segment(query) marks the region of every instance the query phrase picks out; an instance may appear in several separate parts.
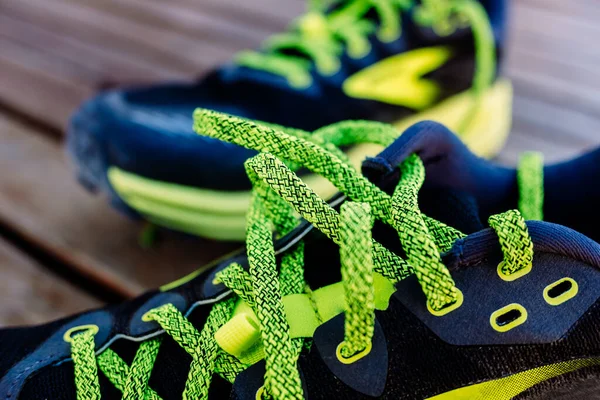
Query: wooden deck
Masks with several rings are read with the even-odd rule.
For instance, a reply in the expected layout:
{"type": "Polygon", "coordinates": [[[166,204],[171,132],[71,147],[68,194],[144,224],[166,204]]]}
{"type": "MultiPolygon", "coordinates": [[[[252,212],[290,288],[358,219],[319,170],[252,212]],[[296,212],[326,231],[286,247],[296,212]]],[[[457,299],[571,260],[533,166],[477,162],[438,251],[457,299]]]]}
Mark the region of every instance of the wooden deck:
{"type": "MultiPolygon", "coordinates": [[[[193,78],[242,49],[256,47],[267,35],[284,29],[287,23],[305,9],[302,0],[103,0],[0,0],[0,234],[0,300],[0,326],[38,323],[132,295],[180,277],[212,259],[234,249],[237,245],[162,233],[156,246],[146,251],[136,244],[141,224],[127,220],[109,207],[103,198],[89,194],[74,182],[72,171],[62,149],[63,133],[70,114],[82,100],[101,88],[112,85],[193,78]]],[[[513,80],[515,88],[513,134],[498,160],[512,164],[521,150],[542,150],[550,161],[565,158],[600,143],[600,71],[600,47],[596,42],[600,32],[600,3],[594,0],[513,0],[509,52],[503,73],[513,80]]]]}

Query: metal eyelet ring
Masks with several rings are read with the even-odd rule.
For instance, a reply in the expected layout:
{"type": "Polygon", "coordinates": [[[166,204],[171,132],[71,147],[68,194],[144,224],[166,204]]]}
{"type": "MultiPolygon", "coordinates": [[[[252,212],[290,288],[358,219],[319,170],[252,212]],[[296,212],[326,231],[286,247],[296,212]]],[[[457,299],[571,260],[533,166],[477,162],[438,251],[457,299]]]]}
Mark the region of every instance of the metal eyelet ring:
{"type": "Polygon", "coordinates": [[[502,270],[505,264],[504,260],[498,264],[497,271],[498,275],[501,279],[505,281],[510,282],[514,281],[528,274],[532,269],[532,265],[530,265],[515,272],[508,275],[503,272],[502,270]]]}
{"type": "Polygon", "coordinates": [[[369,354],[372,349],[372,344],[370,341],[368,344],[363,350],[357,353],[350,357],[344,357],[341,352],[342,349],[345,342],[341,342],[336,349],[336,355],[339,361],[344,364],[351,364],[363,358],[369,354]]]}
{"type": "Polygon", "coordinates": [[[85,324],[87,325],[82,325],[73,327],[69,329],[64,333],[63,338],[64,342],[72,343],[74,334],[81,333],[88,331],[91,331],[93,335],[97,334],[99,332],[99,328],[97,325],[93,324],[85,324]]]}
{"type": "Polygon", "coordinates": [[[463,293],[459,289],[455,287],[457,294],[456,301],[440,310],[435,311],[427,301],[427,308],[430,313],[435,316],[440,317],[445,315],[461,307],[464,301],[464,297],[463,293]]]}

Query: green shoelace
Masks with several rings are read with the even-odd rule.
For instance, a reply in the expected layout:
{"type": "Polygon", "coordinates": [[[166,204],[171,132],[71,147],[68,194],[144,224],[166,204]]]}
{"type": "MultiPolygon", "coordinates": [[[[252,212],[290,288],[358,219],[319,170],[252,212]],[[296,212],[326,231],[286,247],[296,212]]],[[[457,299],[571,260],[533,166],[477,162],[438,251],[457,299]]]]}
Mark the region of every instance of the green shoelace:
{"type": "Polygon", "coordinates": [[[473,86],[476,95],[482,92],[492,83],[495,66],[495,58],[493,34],[484,7],[476,0],[423,0],[417,5],[415,0],[353,0],[349,1],[333,1],[334,4],[344,3],[330,13],[325,13],[326,5],[313,5],[312,10],[298,19],[289,32],[275,35],[265,42],[262,51],[245,51],[238,54],[235,61],[240,65],[254,69],[266,71],[286,78],[291,87],[306,88],[312,84],[311,70],[313,66],[320,75],[329,76],[336,74],[341,68],[340,60],[345,50],[351,58],[359,59],[367,55],[371,50],[369,35],[376,33],[378,39],[384,43],[395,41],[402,35],[401,14],[412,10],[415,20],[423,26],[430,27],[441,36],[449,35],[461,26],[471,26],[475,40],[476,56],[476,69],[473,86]],[[372,10],[376,13],[380,22],[378,26],[365,16],[372,10]]]}
{"type": "Polygon", "coordinates": [[[519,202],[518,207],[524,218],[528,220],[543,220],[544,188],[544,165],[543,154],[536,152],[526,152],[521,155],[517,170],[517,179],[519,195],[519,202]]]}
{"type": "MultiPolygon", "coordinates": [[[[443,312],[460,300],[460,293],[439,255],[464,234],[422,214],[417,206],[417,194],[424,180],[425,168],[417,155],[410,156],[401,166],[401,178],[392,196],[388,195],[365,178],[334,151],[313,142],[277,129],[207,110],[196,110],[194,124],[209,136],[258,150],[262,152],[246,162],[246,169],[254,187],[247,222],[247,249],[249,271],[234,263],[218,274],[217,279],[233,291],[228,297],[214,304],[202,329],[198,331],[186,317],[170,303],[144,314],[143,320],[155,322],[193,358],[183,394],[183,399],[207,399],[213,373],[231,382],[252,363],[264,358],[266,371],[260,395],[265,398],[288,399],[303,399],[303,391],[296,363],[309,338],[292,337],[282,301],[285,295],[312,293],[304,279],[304,244],[300,242],[286,252],[277,263],[272,232],[282,237],[296,227],[298,213],[339,246],[345,301],[345,335],[339,347],[340,359],[350,362],[368,352],[373,334],[375,302],[374,279],[376,273],[395,283],[413,274],[417,277],[432,312],[443,312]],[[222,349],[214,337],[231,319],[236,305],[241,302],[251,308],[258,319],[260,347],[241,360],[222,349]],[[306,186],[292,170],[300,165],[329,179],[348,198],[338,212],[306,186]],[[396,228],[407,257],[403,259],[388,250],[370,235],[374,218],[396,228]]],[[[131,365],[109,348],[96,355],[94,340],[98,327],[83,326],[72,329],[65,337],[71,344],[78,400],[100,400],[99,369],[123,394],[123,399],[159,399],[158,394],[147,385],[164,335],[141,342],[131,365]]],[[[504,258],[500,271],[508,276],[532,266],[533,246],[524,221],[517,210],[489,218],[490,226],[497,232],[504,258]]],[[[370,138],[383,144],[389,143],[398,134],[392,127],[374,122],[343,122],[323,129],[325,133],[335,138],[334,142],[344,143],[349,136],[354,140],[370,138]]]]}

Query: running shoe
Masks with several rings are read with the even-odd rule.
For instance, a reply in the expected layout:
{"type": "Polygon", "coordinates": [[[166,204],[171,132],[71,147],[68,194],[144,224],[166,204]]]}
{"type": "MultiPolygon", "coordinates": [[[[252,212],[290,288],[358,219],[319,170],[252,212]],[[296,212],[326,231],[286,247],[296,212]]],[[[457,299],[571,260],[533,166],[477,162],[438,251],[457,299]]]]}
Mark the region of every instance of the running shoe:
{"type": "MultiPolygon", "coordinates": [[[[140,215],[157,225],[216,239],[243,240],[245,235],[245,216],[250,200],[250,185],[242,163],[256,152],[193,133],[192,111],[199,107],[310,132],[334,122],[352,119],[374,120],[394,124],[400,132],[416,121],[427,119],[440,121],[461,134],[461,138],[478,154],[490,157],[498,152],[509,133],[512,93],[509,81],[497,77],[504,41],[507,0],[401,0],[346,0],[329,2],[327,7],[315,8],[297,20],[288,31],[270,38],[260,50],[240,52],[233,62],[217,69],[198,82],[113,90],[102,93],[88,101],[75,113],[68,129],[68,148],[75,162],[79,180],[89,189],[104,192],[115,206],[131,215],[140,215]]],[[[358,167],[366,155],[376,155],[382,148],[361,144],[344,148],[354,165],[358,167]]],[[[320,196],[327,199],[336,192],[331,186],[315,187],[320,196]]],[[[312,179],[324,184],[316,175],[312,179]]]]}
{"type": "MultiPolygon", "coordinates": [[[[362,174],[335,152],[273,128],[203,109],[194,115],[212,137],[262,151],[245,163],[253,188],[248,219],[247,249],[200,272],[125,303],[85,313],[37,327],[0,330],[0,394],[7,399],[257,399],[270,397],[277,399],[529,399],[584,398],[600,389],[600,244],[566,226],[538,221],[526,221],[516,209],[488,216],[485,229],[473,190],[441,188],[435,174],[442,167],[458,188],[492,184],[469,180],[490,171],[489,180],[539,183],[539,162],[532,158],[518,171],[494,167],[466,152],[462,144],[443,127],[430,121],[415,125],[377,157],[369,160],[362,174]],[[326,177],[342,191],[326,203],[292,171],[303,168],[326,177]],[[474,164],[453,164],[470,158],[474,164]],[[297,213],[306,220],[298,225],[297,213]]],[[[384,142],[396,136],[394,127],[374,122],[331,125],[330,130],[361,131],[384,142]]],[[[562,165],[544,168],[544,181],[555,174],[569,188],[569,178],[591,172],[562,165]]],[[[523,203],[535,210],[539,189],[523,195],[523,203]]],[[[545,188],[546,203],[553,200],[545,188]]],[[[578,166],[592,166],[584,160],[578,166]]]]}

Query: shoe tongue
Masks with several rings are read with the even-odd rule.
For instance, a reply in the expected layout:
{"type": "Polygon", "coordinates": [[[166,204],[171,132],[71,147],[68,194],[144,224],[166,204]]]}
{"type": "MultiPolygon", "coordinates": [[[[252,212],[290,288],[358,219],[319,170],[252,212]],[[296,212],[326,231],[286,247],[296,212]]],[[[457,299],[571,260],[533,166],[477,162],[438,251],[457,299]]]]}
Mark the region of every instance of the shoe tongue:
{"type": "MultiPolygon", "coordinates": [[[[414,152],[427,159],[437,159],[444,156],[453,155],[462,155],[466,150],[463,144],[450,133],[442,135],[442,141],[430,132],[438,132],[441,125],[433,124],[431,129],[420,129],[416,125],[403,134],[391,145],[374,158],[369,158],[362,164],[362,171],[364,176],[387,193],[392,194],[400,178],[399,168],[395,167],[407,156],[414,152]]],[[[465,187],[456,182],[458,174],[451,174],[444,176],[443,172],[431,175],[429,179],[426,172],[424,185],[419,192],[418,204],[422,213],[462,232],[468,234],[481,230],[485,227],[480,218],[479,207],[476,197],[469,192],[456,187],[465,187]]],[[[428,124],[423,126],[430,128],[428,124]]]]}

